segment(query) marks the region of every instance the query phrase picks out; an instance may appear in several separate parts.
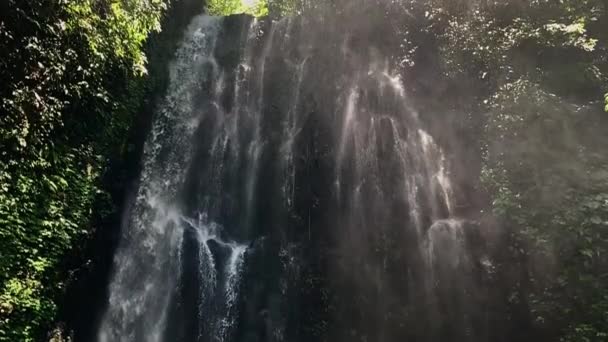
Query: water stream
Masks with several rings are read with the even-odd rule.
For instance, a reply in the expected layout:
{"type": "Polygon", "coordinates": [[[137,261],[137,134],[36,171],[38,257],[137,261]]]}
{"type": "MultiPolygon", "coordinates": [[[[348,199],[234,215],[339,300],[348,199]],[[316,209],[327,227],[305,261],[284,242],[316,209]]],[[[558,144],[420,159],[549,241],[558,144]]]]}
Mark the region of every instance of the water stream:
{"type": "Polygon", "coordinates": [[[320,26],[303,18],[290,18],[274,22],[243,17],[219,18],[201,15],[193,18],[171,64],[168,89],[155,114],[153,127],[146,144],[138,194],[123,231],[109,288],[109,301],[98,331],[98,342],[149,341],[376,341],[485,341],[487,330],[476,294],[482,289],[478,264],[490,262],[484,252],[474,252],[470,244],[471,225],[458,215],[454,198],[458,187],[452,183],[449,159],[428,130],[407,94],[403,78],[381,46],[362,46],[346,27],[320,26]]]}

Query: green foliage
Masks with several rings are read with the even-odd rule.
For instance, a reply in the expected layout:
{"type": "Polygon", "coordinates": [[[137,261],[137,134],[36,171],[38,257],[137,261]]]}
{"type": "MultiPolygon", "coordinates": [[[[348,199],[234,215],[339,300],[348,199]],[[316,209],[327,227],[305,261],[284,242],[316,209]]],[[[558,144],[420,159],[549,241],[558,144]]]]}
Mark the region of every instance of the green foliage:
{"type": "Polygon", "coordinates": [[[66,6],[68,16],[65,25],[68,32],[80,36],[85,39],[94,57],[100,62],[112,57],[125,60],[132,64],[136,72],[141,74],[145,72],[145,57],[142,51],[143,44],[150,32],[160,30],[160,18],[166,7],[165,1],[157,0],[146,0],[141,2],[132,0],[126,1],[107,1],[100,4],[96,1],[87,0],[70,1],[66,6]]]}
{"type": "Polygon", "coordinates": [[[493,212],[509,233],[510,258],[503,267],[527,271],[513,282],[513,291],[526,302],[537,328],[550,336],[547,340],[576,341],[605,341],[608,335],[608,320],[606,316],[608,272],[608,159],[606,155],[608,120],[602,110],[608,110],[607,84],[608,2],[595,0],[535,1],[470,2],[441,0],[427,3],[418,13],[424,13],[424,32],[437,39],[443,76],[458,87],[465,81],[477,87],[485,100],[477,105],[477,112],[485,113],[480,125],[484,129],[472,131],[473,136],[480,133],[483,147],[481,182],[491,197],[493,212]]]}
{"type": "Polygon", "coordinates": [[[307,1],[295,0],[209,0],[207,3],[207,11],[210,15],[223,16],[238,14],[246,14],[258,17],[262,17],[270,15],[276,17],[297,14],[299,9],[304,8],[307,1]]]}
{"type": "Polygon", "coordinates": [[[608,124],[597,106],[584,106],[569,104],[555,95],[542,90],[538,85],[523,79],[505,85],[488,101],[490,110],[484,134],[486,142],[484,160],[483,181],[494,198],[493,207],[496,215],[508,226],[512,228],[513,252],[531,263],[520,267],[531,268],[528,300],[537,325],[551,331],[556,327],[569,326],[562,341],[599,341],[608,333],[605,312],[601,307],[606,306],[606,280],[608,265],[608,162],[603,148],[608,142],[603,133],[608,128],[608,124]]]}
{"type": "Polygon", "coordinates": [[[531,2],[522,6],[508,0],[472,9],[464,15],[447,11],[445,5],[431,6],[426,13],[432,29],[439,36],[442,60],[445,64],[444,72],[454,79],[468,73],[497,86],[506,82],[512,82],[524,75],[547,78],[547,84],[563,86],[568,83],[568,88],[563,92],[579,91],[585,87],[608,84],[608,79],[599,71],[605,67],[599,59],[605,51],[596,49],[598,42],[596,26],[592,32],[587,27],[598,22],[597,2],[591,1],[580,2],[576,8],[570,5],[557,5],[544,2],[531,2]],[[555,75],[561,76],[560,80],[554,79],[555,75]],[[576,56],[576,61],[571,60],[570,56],[576,56]],[[562,82],[567,77],[569,82],[562,82]]]}
{"type": "Polygon", "coordinates": [[[101,188],[99,179],[112,155],[120,152],[133,116],[143,96],[141,89],[144,79],[138,76],[145,72],[145,57],[141,49],[149,33],[159,29],[159,22],[166,5],[161,1],[95,1],[87,0],[50,2],[8,0],[2,7],[6,14],[0,23],[0,78],[4,81],[0,85],[0,224],[0,341],[37,341],[55,318],[56,302],[61,296],[66,281],[65,258],[90,231],[90,223],[94,202],[105,195],[101,188]]]}
{"type": "Polygon", "coordinates": [[[211,0],[207,2],[207,10],[212,15],[224,16],[234,14],[246,13],[258,17],[268,15],[268,5],[266,0],[211,0]]]}
{"type": "Polygon", "coordinates": [[[49,161],[41,158],[35,163],[21,167],[17,171],[9,173],[5,170],[0,170],[3,187],[0,191],[0,234],[3,254],[0,263],[1,275],[0,306],[4,309],[1,313],[4,320],[0,326],[0,339],[10,341],[26,341],[31,340],[39,327],[48,324],[55,312],[54,295],[63,288],[63,277],[57,273],[57,268],[65,253],[71,248],[74,241],[86,233],[85,228],[89,218],[92,203],[96,194],[96,168],[89,164],[83,165],[77,158],[85,152],[73,150],[71,151],[53,151],[57,159],[49,161]]]}

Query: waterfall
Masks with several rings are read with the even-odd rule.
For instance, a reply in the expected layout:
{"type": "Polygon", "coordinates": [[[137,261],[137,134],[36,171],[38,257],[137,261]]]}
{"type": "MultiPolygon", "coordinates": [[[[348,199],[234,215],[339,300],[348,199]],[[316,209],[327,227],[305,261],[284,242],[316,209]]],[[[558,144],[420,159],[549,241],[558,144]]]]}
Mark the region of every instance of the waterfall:
{"type": "Polygon", "coordinates": [[[452,182],[450,159],[428,129],[407,92],[404,79],[383,46],[361,45],[346,27],[319,25],[307,18],[288,18],[278,21],[252,19],[244,16],[223,18],[200,16],[193,18],[171,64],[167,90],[155,113],[153,126],[146,144],[138,193],[123,230],[109,289],[109,301],[99,327],[98,341],[304,341],[329,339],[372,341],[481,341],[486,325],[478,323],[483,313],[474,294],[480,291],[478,263],[489,263],[487,254],[469,242],[476,228],[459,214],[455,198],[459,187],[452,182]]]}

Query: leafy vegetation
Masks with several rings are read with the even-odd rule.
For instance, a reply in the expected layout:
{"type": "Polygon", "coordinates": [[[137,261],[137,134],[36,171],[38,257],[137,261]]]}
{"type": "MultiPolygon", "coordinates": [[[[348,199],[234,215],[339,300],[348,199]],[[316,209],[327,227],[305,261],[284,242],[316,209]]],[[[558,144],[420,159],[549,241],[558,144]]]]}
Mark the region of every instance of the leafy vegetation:
{"type": "Polygon", "coordinates": [[[65,256],[89,234],[92,210],[108,210],[107,195],[102,189],[99,180],[107,165],[108,159],[122,152],[134,112],[141,100],[145,69],[144,42],[151,31],[158,30],[165,5],[162,1],[96,1],[86,0],[50,2],[8,0],[2,4],[0,27],[0,99],[0,231],[0,341],[32,341],[40,338],[52,322],[67,278],[65,256]]]}
{"type": "Polygon", "coordinates": [[[207,8],[209,13],[213,15],[225,16],[226,15],[246,13],[258,17],[268,15],[268,6],[266,1],[262,0],[212,0],[207,2],[207,8]]]}
{"type": "Polygon", "coordinates": [[[605,289],[607,260],[604,255],[608,250],[608,175],[606,171],[608,164],[603,147],[607,141],[602,135],[608,126],[596,106],[579,106],[568,103],[532,83],[521,80],[504,86],[494,97],[486,132],[486,145],[484,181],[494,195],[493,207],[495,214],[511,227],[512,252],[518,262],[517,266],[528,270],[528,288],[513,288],[528,293],[528,299],[536,326],[549,332],[560,331],[555,327],[568,327],[562,341],[581,341],[584,335],[590,341],[599,341],[608,336],[605,312],[607,294],[605,289]]]}
{"type": "Polygon", "coordinates": [[[608,4],[604,1],[537,1],[523,2],[511,1],[460,7],[454,4],[436,3],[426,9],[429,31],[439,38],[439,49],[445,77],[454,82],[466,81],[477,89],[473,121],[481,122],[469,131],[480,138],[483,154],[481,183],[491,196],[493,213],[508,233],[510,257],[501,264],[502,271],[524,270],[512,283],[511,305],[527,307],[539,336],[550,341],[603,341],[608,338],[607,291],[608,247],[608,156],[605,150],[608,119],[603,111],[608,74],[608,4]]]}

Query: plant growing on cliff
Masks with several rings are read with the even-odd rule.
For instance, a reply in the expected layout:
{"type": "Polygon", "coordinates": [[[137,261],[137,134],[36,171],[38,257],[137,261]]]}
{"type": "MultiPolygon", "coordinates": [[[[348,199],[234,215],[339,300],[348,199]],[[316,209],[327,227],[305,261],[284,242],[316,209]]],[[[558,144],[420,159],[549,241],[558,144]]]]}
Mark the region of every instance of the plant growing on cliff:
{"type": "Polygon", "coordinates": [[[504,272],[520,274],[513,282],[513,304],[527,309],[537,334],[550,341],[604,341],[608,332],[605,307],[607,302],[606,277],[608,239],[606,235],[608,182],[605,131],[608,124],[604,110],[608,110],[605,92],[608,81],[607,47],[608,5],[604,0],[540,2],[505,1],[501,2],[437,1],[407,7],[409,12],[421,15],[422,30],[409,26],[404,40],[414,55],[406,58],[415,62],[416,47],[422,45],[411,32],[423,32],[422,38],[436,39],[442,80],[448,85],[446,93],[467,104],[462,110],[470,113],[467,119],[474,122],[468,133],[479,138],[484,154],[481,182],[489,193],[494,214],[509,235],[510,258],[501,265],[504,272]],[[465,93],[467,100],[457,97],[464,82],[475,90],[465,93]],[[481,100],[471,105],[471,94],[481,100]]]}
{"type": "Polygon", "coordinates": [[[234,14],[239,14],[244,13],[259,17],[264,16],[268,14],[268,6],[267,1],[263,0],[211,0],[207,2],[207,10],[212,15],[224,16],[234,14]]]}
{"type": "Polygon", "coordinates": [[[95,200],[103,194],[99,181],[109,158],[123,144],[134,110],[125,106],[133,82],[142,82],[141,75],[146,71],[143,45],[149,33],[159,29],[161,16],[167,5],[162,1],[94,1],[88,0],[49,2],[8,0],[1,5],[0,34],[0,99],[0,261],[0,341],[31,341],[39,339],[53,320],[66,279],[66,256],[90,230],[89,225],[95,200]]]}

